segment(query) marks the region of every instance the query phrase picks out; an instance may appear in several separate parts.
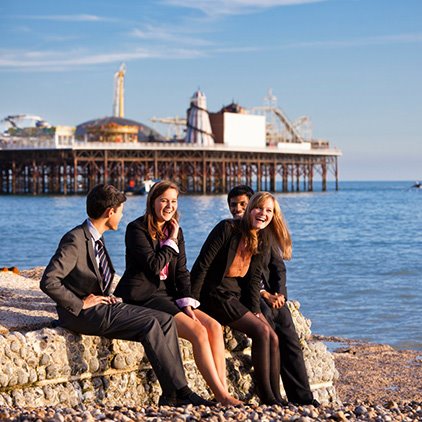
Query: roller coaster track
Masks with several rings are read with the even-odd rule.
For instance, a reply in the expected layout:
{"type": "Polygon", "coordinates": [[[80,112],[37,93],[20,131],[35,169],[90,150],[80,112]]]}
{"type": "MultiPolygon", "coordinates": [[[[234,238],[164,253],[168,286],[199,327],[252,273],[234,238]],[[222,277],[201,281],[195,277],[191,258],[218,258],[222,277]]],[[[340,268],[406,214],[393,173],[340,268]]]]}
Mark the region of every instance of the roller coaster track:
{"type": "Polygon", "coordinates": [[[268,112],[268,111],[273,112],[286,128],[289,133],[291,134],[293,143],[301,143],[306,142],[298,132],[297,130],[286,116],[281,109],[273,107],[265,106],[261,106],[259,107],[254,107],[252,110],[268,112]]]}

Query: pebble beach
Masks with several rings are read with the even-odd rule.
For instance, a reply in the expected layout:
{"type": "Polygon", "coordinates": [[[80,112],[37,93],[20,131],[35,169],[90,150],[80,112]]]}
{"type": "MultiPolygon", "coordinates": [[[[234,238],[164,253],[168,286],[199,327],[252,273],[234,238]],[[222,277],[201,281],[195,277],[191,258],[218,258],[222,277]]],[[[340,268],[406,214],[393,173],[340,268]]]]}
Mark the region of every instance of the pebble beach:
{"type": "MultiPolygon", "coordinates": [[[[339,378],[335,385],[339,398],[339,402],[322,405],[318,408],[311,406],[296,406],[292,404],[285,406],[246,405],[238,407],[223,407],[187,406],[174,408],[165,406],[129,407],[119,406],[107,407],[99,403],[74,407],[52,407],[38,408],[0,407],[0,420],[11,421],[177,421],[295,421],[330,420],[340,421],[355,420],[378,421],[407,421],[422,420],[422,355],[421,351],[397,350],[387,345],[366,343],[342,338],[315,336],[318,340],[337,346],[332,350],[339,378]]],[[[40,268],[24,272],[25,277],[38,278],[42,269],[40,268]]],[[[6,277],[7,272],[0,272],[0,277],[6,277]]]]}
{"type": "Polygon", "coordinates": [[[336,404],[323,405],[318,408],[311,406],[263,406],[221,407],[188,406],[173,408],[165,406],[133,407],[118,407],[108,408],[98,404],[94,406],[82,406],[74,408],[0,408],[0,420],[17,421],[125,421],[148,421],[152,422],[165,421],[216,421],[293,421],[304,422],[317,420],[348,421],[358,420],[367,421],[422,421],[422,357],[415,351],[397,351],[385,345],[360,345],[350,346],[349,351],[342,350],[334,353],[336,364],[340,376],[336,386],[341,402],[336,404]]]}

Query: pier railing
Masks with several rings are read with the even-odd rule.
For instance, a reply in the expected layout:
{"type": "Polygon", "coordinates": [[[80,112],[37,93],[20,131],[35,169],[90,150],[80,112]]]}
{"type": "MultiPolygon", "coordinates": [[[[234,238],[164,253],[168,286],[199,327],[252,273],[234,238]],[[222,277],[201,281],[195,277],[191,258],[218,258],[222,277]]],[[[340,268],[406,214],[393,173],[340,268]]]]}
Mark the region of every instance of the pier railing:
{"type": "Polygon", "coordinates": [[[57,142],[54,138],[46,139],[41,139],[34,137],[0,137],[0,150],[59,150],[63,149],[82,150],[166,150],[170,149],[176,151],[186,150],[197,151],[229,151],[265,153],[279,153],[292,154],[341,156],[341,151],[336,148],[324,148],[311,146],[307,149],[300,148],[300,144],[294,143],[276,146],[268,146],[264,148],[256,148],[248,146],[233,146],[222,144],[216,144],[209,146],[204,146],[196,144],[181,142],[152,142],[154,141],[130,143],[92,142],[79,141],[57,142]]]}

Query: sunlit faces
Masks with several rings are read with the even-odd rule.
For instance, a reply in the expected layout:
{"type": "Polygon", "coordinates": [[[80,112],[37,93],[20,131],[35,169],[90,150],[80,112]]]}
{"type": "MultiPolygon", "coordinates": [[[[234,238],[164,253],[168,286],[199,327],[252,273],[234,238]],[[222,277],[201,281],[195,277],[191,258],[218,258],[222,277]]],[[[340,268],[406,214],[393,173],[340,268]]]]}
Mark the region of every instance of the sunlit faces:
{"type": "Polygon", "coordinates": [[[267,198],[260,206],[253,208],[250,212],[250,221],[252,229],[261,230],[268,226],[273,218],[274,212],[274,202],[272,198],[267,198]]]}
{"type": "Polygon", "coordinates": [[[123,202],[121,205],[116,208],[111,208],[109,212],[109,217],[106,225],[107,225],[108,229],[113,230],[117,230],[123,215],[123,210],[124,206],[123,202]]]}
{"type": "Polygon", "coordinates": [[[177,210],[178,204],[178,191],[172,188],[169,188],[154,200],[154,210],[158,223],[163,223],[171,220],[175,214],[177,210]]]}
{"type": "Polygon", "coordinates": [[[229,209],[234,219],[241,219],[243,216],[249,202],[249,198],[247,195],[243,194],[238,196],[232,197],[229,201],[229,209]]]}

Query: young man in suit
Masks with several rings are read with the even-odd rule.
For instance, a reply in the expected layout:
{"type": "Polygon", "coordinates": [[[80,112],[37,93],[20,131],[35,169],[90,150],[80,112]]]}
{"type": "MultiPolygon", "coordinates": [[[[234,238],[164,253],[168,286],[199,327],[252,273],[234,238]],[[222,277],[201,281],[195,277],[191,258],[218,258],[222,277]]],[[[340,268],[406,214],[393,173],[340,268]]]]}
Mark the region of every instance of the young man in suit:
{"type": "Polygon", "coordinates": [[[40,288],[56,302],[60,325],[81,334],[101,336],[112,339],[121,339],[141,342],[162,388],[162,393],[158,405],[211,405],[211,402],[200,397],[188,387],[179,348],[176,326],[171,316],[162,312],[134,305],[125,304],[118,298],[112,295],[111,288],[114,269],[104,244],[103,233],[108,230],[117,230],[123,214],[123,208],[126,197],[113,186],[101,184],[94,187],[88,194],[86,204],[88,219],[64,235],[55,253],[45,270],[40,283],[40,288]]]}
{"type": "MultiPolygon", "coordinates": [[[[285,390],[289,401],[296,404],[311,404],[318,408],[319,402],[314,399],[310,388],[302,351],[300,344],[289,309],[285,304],[287,298],[286,279],[286,268],[282,258],[271,249],[264,252],[260,298],[260,305],[261,311],[277,333],[279,339],[280,355],[280,372],[285,390]]],[[[254,192],[248,185],[240,185],[235,187],[229,192],[227,200],[231,214],[236,219],[241,219],[254,192]]]]}

